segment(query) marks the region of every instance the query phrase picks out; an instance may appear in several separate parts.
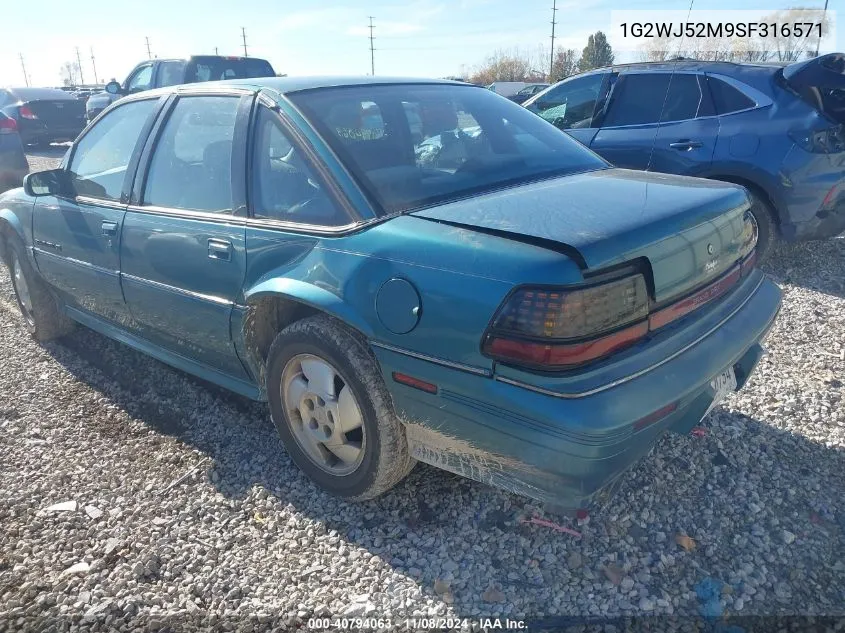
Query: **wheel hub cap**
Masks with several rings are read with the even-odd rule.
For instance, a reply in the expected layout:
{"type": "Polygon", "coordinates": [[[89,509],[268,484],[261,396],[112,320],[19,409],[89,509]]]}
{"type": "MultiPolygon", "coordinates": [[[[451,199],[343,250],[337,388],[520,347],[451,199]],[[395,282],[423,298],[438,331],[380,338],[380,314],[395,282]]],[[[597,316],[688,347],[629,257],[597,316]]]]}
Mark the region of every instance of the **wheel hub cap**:
{"type": "Polygon", "coordinates": [[[13,254],[12,259],[14,287],[21,305],[24,309],[26,318],[30,318],[32,311],[32,303],[30,293],[26,279],[22,271],[20,262],[17,255],[13,254]]]}
{"type": "Polygon", "coordinates": [[[346,475],[357,469],[363,458],[366,438],[360,408],[347,382],[329,362],[314,355],[302,354],[291,359],[284,368],[282,377],[281,394],[286,413],[286,421],[299,446],[312,462],[324,471],[334,475],[346,475]]]}

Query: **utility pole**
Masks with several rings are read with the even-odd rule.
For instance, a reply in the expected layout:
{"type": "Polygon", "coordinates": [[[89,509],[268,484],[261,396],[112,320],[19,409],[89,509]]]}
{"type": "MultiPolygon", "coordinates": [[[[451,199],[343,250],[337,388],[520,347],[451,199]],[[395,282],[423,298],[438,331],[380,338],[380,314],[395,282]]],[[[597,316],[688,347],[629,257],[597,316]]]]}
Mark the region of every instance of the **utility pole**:
{"type": "Polygon", "coordinates": [[[84,85],[84,79],[79,48],[77,45],[76,51],[79,73],[80,85],[84,85]]]}
{"type": "Polygon", "coordinates": [[[29,87],[29,81],[25,66],[24,59],[24,58],[21,52],[19,55],[23,72],[26,86],[29,87]]]}
{"type": "Polygon", "coordinates": [[[370,42],[371,62],[371,73],[374,77],[374,40],[373,31],[374,27],[373,22],[374,16],[369,16],[369,31],[370,33],[369,38],[370,42]]]}
{"type": "Polygon", "coordinates": [[[548,79],[549,83],[552,83],[553,65],[554,65],[555,49],[554,45],[555,41],[556,12],[556,0],[553,0],[552,15],[552,19],[551,23],[552,27],[551,36],[550,68],[548,79]]]}
{"type": "Polygon", "coordinates": [[[91,47],[91,58],[92,66],[94,74],[94,81],[95,85],[99,83],[96,68],[93,47],[91,47]]]}
{"type": "Polygon", "coordinates": [[[148,59],[152,59],[149,37],[147,37],[149,36],[145,37],[146,46],[148,54],[148,59]]]}
{"type": "MultiPolygon", "coordinates": [[[[826,13],[828,6],[828,0],[825,0],[825,3],[823,11],[822,22],[824,24],[826,13]]],[[[819,56],[820,46],[821,37],[820,37],[816,47],[815,56],[817,57],[819,56]]]]}
{"type": "Polygon", "coordinates": [[[243,26],[242,29],[242,36],[244,53],[244,57],[248,57],[247,43],[246,40],[245,28],[243,26]]]}

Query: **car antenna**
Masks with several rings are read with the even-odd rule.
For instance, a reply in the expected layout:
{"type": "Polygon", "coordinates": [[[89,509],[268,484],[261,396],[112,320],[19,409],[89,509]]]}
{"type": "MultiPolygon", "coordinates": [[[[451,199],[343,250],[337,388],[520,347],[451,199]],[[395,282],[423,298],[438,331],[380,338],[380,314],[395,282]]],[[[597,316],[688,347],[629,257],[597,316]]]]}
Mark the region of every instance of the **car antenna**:
{"type": "MultiPolygon", "coordinates": [[[[654,149],[661,125],[662,118],[668,99],[669,91],[670,91],[676,69],[679,62],[685,59],[682,54],[685,32],[681,38],[678,55],[674,58],[668,86],[663,101],[654,134],[648,160],[646,167],[646,171],[650,171],[652,164],[654,149]]],[[[694,0],[690,0],[686,22],[689,22],[690,15],[693,8],[694,0]]]]}

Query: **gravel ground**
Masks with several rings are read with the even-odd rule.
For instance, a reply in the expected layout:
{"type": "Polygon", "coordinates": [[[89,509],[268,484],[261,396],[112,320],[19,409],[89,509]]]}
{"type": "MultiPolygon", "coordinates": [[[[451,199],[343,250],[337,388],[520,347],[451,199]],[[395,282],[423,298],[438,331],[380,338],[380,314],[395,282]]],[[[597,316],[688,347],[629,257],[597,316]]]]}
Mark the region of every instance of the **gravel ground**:
{"type": "MultiPolygon", "coordinates": [[[[767,342],[769,353],[748,385],[705,419],[701,436],[667,436],[627,479],[604,510],[578,522],[550,516],[524,499],[420,465],[403,484],[375,502],[351,506],[318,491],[292,464],[276,437],[266,408],[209,386],[81,327],[60,343],[39,346],[27,336],[17,313],[5,268],[0,269],[0,452],[0,631],[40,627],[131,630],[143,621],[150,631],[166,622],[189,628],[307,628],[308,617],[341,615],[391,618],[426,615],[535,617],[572,615],[707,614],[845,614],[845,313],[845,239],[778,250],[768,270],[785,291],[782,313],[767,342]],[[535,513],[580,531],[581,537],[518,521],[535,513]]],[[[32,158],[32,169],[48,167],[49,158],[32,158]]]]}

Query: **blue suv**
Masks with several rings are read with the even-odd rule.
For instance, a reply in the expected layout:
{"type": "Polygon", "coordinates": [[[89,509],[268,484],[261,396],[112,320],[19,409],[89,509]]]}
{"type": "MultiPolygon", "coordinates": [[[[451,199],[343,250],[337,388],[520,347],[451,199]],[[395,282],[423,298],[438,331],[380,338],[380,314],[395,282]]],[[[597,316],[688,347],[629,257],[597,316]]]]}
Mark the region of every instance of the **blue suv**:
{"type": "Polygon", "coordinates": [[[845,54],[835,53],[785,66],[685,60],[613,66],[567,78],[526,101],[524,106],[565,131],[618,167],[710,178],[744,185],[749,190],[759,230],[758,255],[764,258],[774,240],[798,241],[831,237],[845,230],[845,54]]]}

